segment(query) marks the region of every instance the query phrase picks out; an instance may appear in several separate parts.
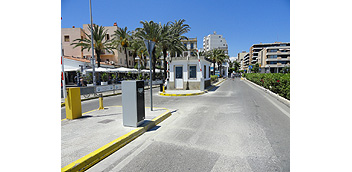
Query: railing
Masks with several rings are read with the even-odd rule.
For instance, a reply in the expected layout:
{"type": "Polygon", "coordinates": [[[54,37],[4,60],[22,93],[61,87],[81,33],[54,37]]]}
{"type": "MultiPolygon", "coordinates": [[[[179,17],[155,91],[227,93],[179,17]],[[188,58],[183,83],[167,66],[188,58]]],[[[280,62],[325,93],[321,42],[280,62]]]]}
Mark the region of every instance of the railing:
{"type": "MultiPolygon", "coordinates": [[[[89,94],[100,93],[112,91],[115,95],[115,91],[123,89],[121,84],[112,84],[108,85],[104,85],[94,86],[80,87],[80,94],[86,96],[84,97],[89,97],[89,94]]],[[[152,81],[152,85],[158,85],[163,84],[163,80],[155,80],[157,81],[152,81]]],[[[144,81],[144,86],[149,86],[150,82],[147,80],[144,81]]],[[[62,89],[61,87],[61,98],[63,98],[62,89]]]]}

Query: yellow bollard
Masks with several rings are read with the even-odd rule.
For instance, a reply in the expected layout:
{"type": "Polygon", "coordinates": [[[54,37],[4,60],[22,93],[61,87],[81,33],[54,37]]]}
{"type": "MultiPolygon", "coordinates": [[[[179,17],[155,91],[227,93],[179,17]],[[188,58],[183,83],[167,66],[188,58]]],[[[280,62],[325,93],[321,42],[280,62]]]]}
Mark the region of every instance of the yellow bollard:
{"type": "Polygon", "coordinates": [[[163,93],[165,93],[165,86],[163,86],[163,93]]]}
{"type": "Polygon", "coordinates": [[[101,110],[104,109],[103,104],[103,97],[101,93],[99,96],[99,109],[97,110],[101,110]]]}
{"type": "Polygon", "coordinates": [[[82,116],[81,101],[80,88],[78,87],[74,87],[76,88],[67,88],[67,96],[65,99],[66,117],[68,119],[74,119],[79,118],[82,116]]]}

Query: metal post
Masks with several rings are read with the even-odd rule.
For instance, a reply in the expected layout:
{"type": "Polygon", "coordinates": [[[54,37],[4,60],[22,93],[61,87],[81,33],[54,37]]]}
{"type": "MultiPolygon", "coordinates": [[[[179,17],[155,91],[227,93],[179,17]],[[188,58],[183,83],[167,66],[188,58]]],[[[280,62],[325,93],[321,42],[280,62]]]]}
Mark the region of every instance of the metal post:
{"type": "Polygon", "coordinates": [[[65,82],[65,78],[64,65],[64,60],[62,50],[62,42],[61,44],[61,60],[62,70],[62,74],[63,80],[62,78],[63,91],[63,95],[65,99],[67,96],[66,86],[65,82]]]}
{"type": "MultiPolygon", "coordinates": [[[[151,111],[153,111],[153,103],[152,99],[153,101],[152,96],[152,53],[151,52],[153,51],[149,51],[149,57],[150,61],[149,59],[150,63],[150,90],[151,104],[151,111]]],[[[148,43],[150,44],[150,40],[148,43]]]]}
{"type": "MultiPolygon", "coordinates": [[[[92,66],[93,72],[92,70],[93,76],[93,84],[95,88],[96,85],[95,70],[95,63],[94,50],[94,46],[93,31],[93,26],[92,11],[91,0],[89,0],[90,6],[90,11],[91,27],[91,41],[92,57],[92,66]]],[[[96,93],[96,91],[94,88],[94,93],[96,93]]]]}
{"type": "Polygon", "coordinates": [[[149,58],[150,66],[149,64],[150,70],[150,89],[151,105],[151,111],[153,111],[153,107],[152,94],[152,52],[154,48],[155,44],[155,42],[148,40],[144,40],[144,42],[149,53],[149,58]]]}

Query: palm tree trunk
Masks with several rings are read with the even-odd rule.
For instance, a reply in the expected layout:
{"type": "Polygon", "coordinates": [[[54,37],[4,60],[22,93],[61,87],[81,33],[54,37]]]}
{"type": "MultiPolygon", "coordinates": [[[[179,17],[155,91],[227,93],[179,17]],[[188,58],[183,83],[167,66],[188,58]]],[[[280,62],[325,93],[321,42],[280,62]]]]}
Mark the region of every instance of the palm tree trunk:
{"type": "Polygon", "coordinates": [[[100,51],[96,51],[98,64],[98,69],[100,66],[101,59],[100,56],[100,51]]]}
{"type": "Polygon", "coordinates": [[[213,61],[213,75],[215,75],[215,61],[213,61]]]}
{"type": "Polygon", "coordinates": [[[127,48],[125,46],[124,48],[126,59],[127,68],[129,68],[129,67],[128,63],[129,65],[128,60],[127,48]]]}

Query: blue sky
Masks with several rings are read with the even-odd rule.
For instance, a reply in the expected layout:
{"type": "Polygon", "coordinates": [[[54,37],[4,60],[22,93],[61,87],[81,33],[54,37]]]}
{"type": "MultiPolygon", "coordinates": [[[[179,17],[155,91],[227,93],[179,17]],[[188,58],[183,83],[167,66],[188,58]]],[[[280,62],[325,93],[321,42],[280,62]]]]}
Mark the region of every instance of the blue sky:
{"type": "MultiPolygon", "coordinates": [[[[133,30],[138,27],[141,27],[140,21],[151,21],[164,23],[181,19],[185,19],[186,23],[190,25],[191,29],[185,36],[192,38],[196,36],[198,40],[197,47],[203,49],[203,37],[210,34],[214,31],[224,36],[228,44],[230,57],[236,57],[239,52],[244,51],[248,52],[251,45],[258,43],[269,43],[277,41],[286,42],[290,42],[290,0],[190,0],[187,1],[183,0],[152,0],[148,1],[140,0],[119,1],[109,0],[92,0],[93,23],[105,26],[112,26],[114,22],[117,22],[119,27],[123,27],[127,26],[129,30],[133,30]]],[[[90,24],[89,0],[61,0],[61,15],[62,19],[61,24],[61,28],[80,27],[84,24],[90,24]]]]}

